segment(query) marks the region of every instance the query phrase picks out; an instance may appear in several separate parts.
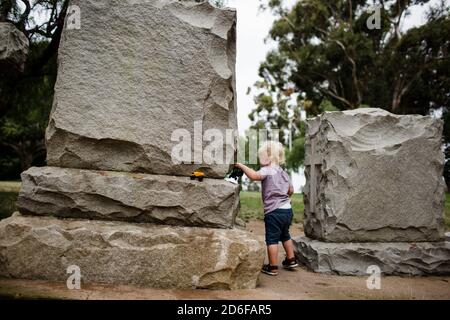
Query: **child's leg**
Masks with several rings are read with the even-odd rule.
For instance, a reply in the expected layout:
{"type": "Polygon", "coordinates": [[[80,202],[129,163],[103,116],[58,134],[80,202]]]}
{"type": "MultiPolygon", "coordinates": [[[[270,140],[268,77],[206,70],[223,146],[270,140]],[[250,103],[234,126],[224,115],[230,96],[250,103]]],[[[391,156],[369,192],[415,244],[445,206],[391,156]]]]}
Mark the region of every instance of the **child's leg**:
{"type": "Polygon", "coordinates": [[[290,235],[289,229],[292,223],[293,215],[292,209],[290,209],[289,213],[286,214],[286,219],[281,237],[281,239],[284,249],[286,253],[286,257],[289,259],[293,259],[295,257],[294,253],[294,249],[293,242],[290,235]]]}
{"type": "Polygon", "coordinates": [[[286,253],[286,257],[289,259],[293,259],[295,257],[294,253],[294,249],[292,240],[291,239],[283,242],[282,242],[284,249],[286,253]]]}
{"type": "Polygon", "coordinates": [[[279,265],[278,264],[278,244],[271,244],[273,245],[268,245],[267,248],[269,264],[273,266],[279,265]]]}
{"type": "Polygon", "coordinates": [[[277,215],[273,213],[269,214],[266,214],[264,218],[265,223],[266,239],[267,250],[269,263],[270,265],[274,266],[278,265],[278,245],[280,238],[281,231],[280,224],[279,220],[277,215]]]}

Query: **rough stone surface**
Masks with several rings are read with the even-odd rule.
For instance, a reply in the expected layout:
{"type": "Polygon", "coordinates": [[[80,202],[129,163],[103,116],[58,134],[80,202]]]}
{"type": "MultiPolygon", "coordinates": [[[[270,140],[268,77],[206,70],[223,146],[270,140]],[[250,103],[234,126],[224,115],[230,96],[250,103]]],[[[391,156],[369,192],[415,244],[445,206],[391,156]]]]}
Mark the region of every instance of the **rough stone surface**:
{"type": "Polygon", "coordinates": [[[443,208],[444,204],[444,183],[442,177],[444,158],[441,148],[442,121],[434,118],[413,115],[399,116],[380,109],[358,109],[353,111],[337,112],[328,112],[307,122],[306,158],[305,215],[304,226],[306,235],[310,238],[333,242],[396,242],[435,241],[442,240],[444,236],[443,208]]]}
{"type": "Polygon", "coordinates": [[[0,70],[13,69],[22,71],[24,67],[28,55],[29,47],[29,42],[26,36],[12,24],[8,22],[0,22],[0,70]]]}
{"type": "Polygon", "coordinates": [[[374,265],[378,266],[381,270],[382,275],[450,275],[450,242],[426,242],[410,243],[402,242],[380,243],[335,243],[323,242],[305,237],[299,237],[294,239],[295,247],[295,254],[299,261],[315,272],[326,273],[333,273],[341,275],[368,275],[367,270],[369,266],[374,265]]]}
{"type": "MultiPolygon", "coordinates": [[[[208,164],[209,158],[198,164],[173,164],[171,155],[174,146],[179,145],[181,138],[171,135],[176,128],[190,134],[192,145],[202,145],[202,133],[209,129],[216,129],[223,133],[228,129],[237,130],[236,101],[235,95],[236,13],[234,9],[218,9],[205,2],[165,0],[139,1],[122,1],[72,0],[71,4],[79,6],[81,11],[81,29],[64,29],[58,56],[59,64],[53,109],[46,134],[48,150],[47,158],[48,164],[53,166],[159,174],[190,175],[194,169],[202,169],[208,177],[223,178],[228,171],[233,160],[236,138],[233,134],[222,147],[229,151],[221,164],[208,164]],[[202,122],[200,130],[194,130],[194,122],[202,122]]],[[[205,136],[203,146],[210,145],[205,136]]]]}
{"type": "Polygon", "coordinates": [[[255,288],[264,256],[264,246],[247,232],[234,229],[230,230],[160,226],[149,224],[135,224],[120,222],[109,222],[63,219],[47,217],[27,217],[17,214],[0,222],[0,276],[14,278],[66,281],[68,277],[66,270],[69,265],[79,265],[83,283],[133,284],[158,288],[249,289],[255,288]]]}
{"type": "Polygon", "coordinates": [[[128,221],[135,222],[148,222],[161,224],[225,228],[230,228],[234,226],[234,222],[239,209],[239,186],[221,179],[205,179],[201,182],[191,180],[187,177],[181,177],[105,171],[98,171],[49,167],[34,167],[22,173],[22,186],[19,195],[17,205],[21,213],[27,214],[48,215],[62,217],[128,221]]]}

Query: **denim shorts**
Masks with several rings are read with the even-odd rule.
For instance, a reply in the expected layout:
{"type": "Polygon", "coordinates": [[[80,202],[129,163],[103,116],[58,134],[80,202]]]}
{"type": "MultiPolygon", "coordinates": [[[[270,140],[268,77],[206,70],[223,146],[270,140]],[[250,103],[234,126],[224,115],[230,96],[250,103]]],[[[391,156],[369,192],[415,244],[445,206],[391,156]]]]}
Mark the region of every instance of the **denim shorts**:
{"type": "Polygon", "coordinates": [[[278,244],[279,241],[284,242],[290,240],[291,238],[289,231],[289,228],[292,222],[293,217],[293,213],[292,209],[277,209],[266,214],[264,218],[266,235],[265,233],[266,241],[266,245],[278,244]]]}

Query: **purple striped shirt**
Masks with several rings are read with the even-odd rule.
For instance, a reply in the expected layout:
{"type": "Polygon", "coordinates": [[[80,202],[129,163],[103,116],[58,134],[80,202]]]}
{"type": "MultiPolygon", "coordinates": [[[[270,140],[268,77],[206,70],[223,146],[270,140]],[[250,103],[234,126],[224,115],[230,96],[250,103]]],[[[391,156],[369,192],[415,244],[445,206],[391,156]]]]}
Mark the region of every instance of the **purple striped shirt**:
{"type": "Polygon", "coordinates": [[[289,187],[292,185],[289,176],[281,167],[277,166],[266,166],[261,168],[258,172],[262,177],[262,198],[264,205],[264,213],[266,214],[271,212],[287,203],[290,203],[290,198],[288,194],[289,187]]]}

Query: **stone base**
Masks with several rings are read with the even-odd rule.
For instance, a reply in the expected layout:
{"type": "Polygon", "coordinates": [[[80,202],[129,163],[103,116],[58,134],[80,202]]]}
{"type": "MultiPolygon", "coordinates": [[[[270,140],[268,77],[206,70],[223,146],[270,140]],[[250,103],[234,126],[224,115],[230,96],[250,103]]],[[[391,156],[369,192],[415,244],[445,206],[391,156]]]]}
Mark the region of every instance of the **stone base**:
{"type": "Polygon", "coordinates": [[[294,239],[296,256],[299,261],[314,272],[325,273],[330,273],[342,275],[357,275],[368,276],[367,268],[372,265],[376,265],[380,268],[383,275],[450,275],[450,242],[428,242],[406,243],[397,242],[385,243],[332,243],[315,240],[305,237],[299,237],[294,239]]]}
{"type": "Polygon", "coordinates": [[[22,184],[17,203],[19,211],[24,214],[47,215],[65,218],[107,220],[151,223],[182,226],[195,226],[213,228],[232,228],[239,209],[239,186],[221,179],[205,179],[201,182],[184,177],[130,173],[124,172],[102,171],[49,167],[34,167],[22,173],[22,184]]]}
{"type": "Polygon", "coordinates": [[[23,216],[17,213],[10,218],[0,221],[0,277],[60,281],[66,282],[69,276],[66,269],[72,265],[79,266],[83,283],[131,284],[157,288],[251,289],[255,288],[264,256],[264,245],[247,232],[235,229],[223,230],[219,229],[193,228],[126,223],[23,216]]]}

